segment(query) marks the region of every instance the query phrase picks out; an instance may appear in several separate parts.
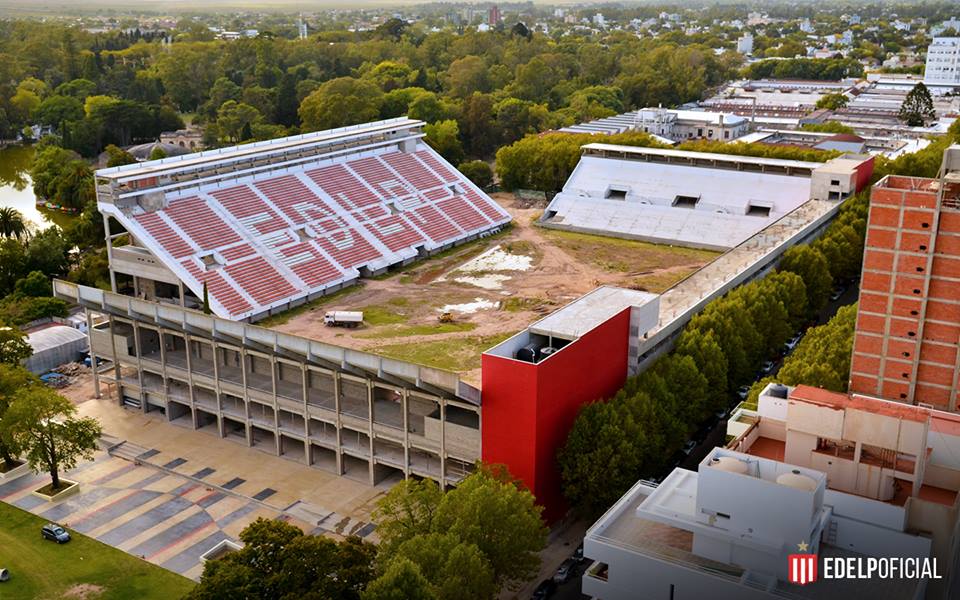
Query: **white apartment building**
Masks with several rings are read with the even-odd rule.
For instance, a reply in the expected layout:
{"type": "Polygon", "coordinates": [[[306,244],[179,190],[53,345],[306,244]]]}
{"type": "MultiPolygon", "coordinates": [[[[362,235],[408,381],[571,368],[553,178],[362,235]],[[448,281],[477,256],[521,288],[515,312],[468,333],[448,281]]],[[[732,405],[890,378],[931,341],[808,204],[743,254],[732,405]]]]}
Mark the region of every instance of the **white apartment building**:
{"type": "Polygon", "coordinates": [[[924,78],[925,84],[960,86],[960,37],[935,37],[928,48],[924,78]]]}
{"type": "Polygon", "coordinates": [[[728,423],[728,435],[733,438],[726,448],[715,448],[700,464],[697,472],[676,468],[660,485],[640,481],[587,532],[583,553],[593,561],[583,578],[583,593],[603,600],[636,599],[688,600],[703,598],[739,600],[782,598],[899,600],[957,598],[958,494],[960,487],[960,417],[945,412],[803,386],[792,389],[772,383],[761,394],[757,410],[738,410],[728,423]],[[822,572],[828,558],[855,561],[870,558],[936,559],[938,579],[828,579],[822,572]],[[788,574],[791,554],[816,554],[820,575],[814,584],[791,584],[788,574]]]}
{"type": "Polygon", "coordinates": [[[749,33],[745,33],[742,37],[738,39],[737,44],[737,52],[743,54],[747,55],[752,54],[753,50],[754,42],[753,36],[749,33]]]}
{"type": "Polygon", "coordinates": [[[701,111],[655,108],[645,108],[636,112],[634,129],[680,142],[686,139],[702,139],[732,141],[748,133],[750,129],[749,119],[735,115],[701,111]]]}

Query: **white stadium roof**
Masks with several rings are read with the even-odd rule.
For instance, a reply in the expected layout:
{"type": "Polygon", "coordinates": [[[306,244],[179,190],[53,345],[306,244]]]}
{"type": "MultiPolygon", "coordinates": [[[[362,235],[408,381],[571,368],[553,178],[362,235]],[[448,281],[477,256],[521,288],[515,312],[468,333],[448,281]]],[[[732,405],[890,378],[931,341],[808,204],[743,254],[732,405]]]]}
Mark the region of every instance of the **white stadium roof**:
{"type": "Polygon", "coordinates": [[[562,190],[545,210],[543,222],[549,226],[657,242],[721,250],[736,246],[807,201],[810,196],[810,172],[822,163],[760,159],[656,149],[639,149],[591,143],[562,190]],[[734,163],[752,164],[758,170],[735,170],[734,163]],[[589,152],[622,151],[622,156],[599,156],[589,152]],[[761,169],[793,169],[795,174],[765,172],[761,169]]]}

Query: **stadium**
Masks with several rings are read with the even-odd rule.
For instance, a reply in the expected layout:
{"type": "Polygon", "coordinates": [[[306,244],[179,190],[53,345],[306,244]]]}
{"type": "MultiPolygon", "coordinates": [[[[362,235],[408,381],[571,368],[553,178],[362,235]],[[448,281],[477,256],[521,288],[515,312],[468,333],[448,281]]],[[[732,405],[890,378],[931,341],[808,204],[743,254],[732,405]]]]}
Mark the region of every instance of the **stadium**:
{"type": "Polygon", "coordinates": [[[563,191],[543,213],[505,194],[487,195],[424,143],[423,122],[400,118],[101,170],[96,173],[98,206],[105,219],[112,292],[55,281],[55,295],[82,305],[87,311],[97,390],[129,408],[309,465],[376,484],[392,477],[429,477],[453,486],[473,470],[478,460],[506,464],[535,494],[552,520],[565,512],[554,458],[582,403],[613,395],[628,377],[670,347],[685,323],[711,300],[773,268],[785,249],[818,236],[846,198],[868,182],[873,159],[851,155],[823,164],[590,144],[563,191]],[[642,199],[653,187],[643,169],[667,165],[671,178],[685,183],[669,194],[704,199],[703,205],[660,207],[642,199]],[[763,216],[745,207],[765,200],[718,198],[724,190],[747,189],[762,180],[774,189],[788,177],[792,194],[788,203],[770,203],[763,216]],[[363,311],[363,328],[328,327],[323,316],[332,311],[363,311]],[[650,210],[680,211],[693,229],[683,232],[644,213],[650,210]],[[697,229],[729,232],[721,241],[696,244],[684,237],[697,229]],[[618,229],[630,211],[636,232],[618,229]],[[569,214],[571,227],[556,226],[559,214],[569,214]],[[717,203],[739,209],[706,210],[717,203]]]}

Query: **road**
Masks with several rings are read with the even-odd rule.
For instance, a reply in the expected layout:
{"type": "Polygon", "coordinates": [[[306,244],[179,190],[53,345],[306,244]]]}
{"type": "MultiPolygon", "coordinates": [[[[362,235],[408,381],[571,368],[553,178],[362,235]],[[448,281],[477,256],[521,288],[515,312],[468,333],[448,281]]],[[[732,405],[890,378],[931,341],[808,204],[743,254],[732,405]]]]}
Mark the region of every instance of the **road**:
{"type": "MultiPolygon", "coordinates": [[[[726,418],[717,423],[706,437],[679,466],[689,470],[696,470],[699,464],[714,447],[725,445],[726,427],[726,418]]],[[[834,316],[841,307],[854,303],[858,300],[859,288],[859,278],[846,286],[847,287],[838,299],[829,301],[825,307],[819,312],[813,326],[817,326],[825,324],[834,316]]],[[[778,372],[787,356],[791,354],[790,350],[777,359],[771,372],[774,373],[778,372]]],[[[731,410],[741,401],[736,395],[731,403],[731,410]]],[[[766,376],[758,373],[756,381],[766,376]]]]}

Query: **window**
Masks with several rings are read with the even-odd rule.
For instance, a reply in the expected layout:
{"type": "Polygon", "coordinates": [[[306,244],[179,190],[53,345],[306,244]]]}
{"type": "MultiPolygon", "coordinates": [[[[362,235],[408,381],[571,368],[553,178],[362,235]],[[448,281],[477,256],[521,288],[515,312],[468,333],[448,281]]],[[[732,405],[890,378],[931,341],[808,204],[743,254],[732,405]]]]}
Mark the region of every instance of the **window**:
{"type": "Polygon", "coordinates": [[[839,186],[840,184],[840,180],[838,180],[832,179],[830,183],[831,186],[839,186]]]}
{"type": "Polygon", "coordinates": [[[694,209],[697,204],[699,200],[699,197],[687,196],[681,195],[677,195],[674,200],[672,204],[673,207],[694,209]]]}
{"type": "Polygon", "coordinates": [[[724,131],[724,139],[729,139],[730,135],[730,132],[728,131],[724,131]]]}
{"type": "Polygon", "coordinates": [[[750,216],[769,217],[771,207],[767,206],[761,206],[750,204],[747,209],[747,215],[750,216]]]}
{"type": "Polygon", "coordinates": [[[615,200],[626,200],[626,197],[629,190],[626,188],[611,186],[607,189],[605,196],[606,199],[615,200]]]}

